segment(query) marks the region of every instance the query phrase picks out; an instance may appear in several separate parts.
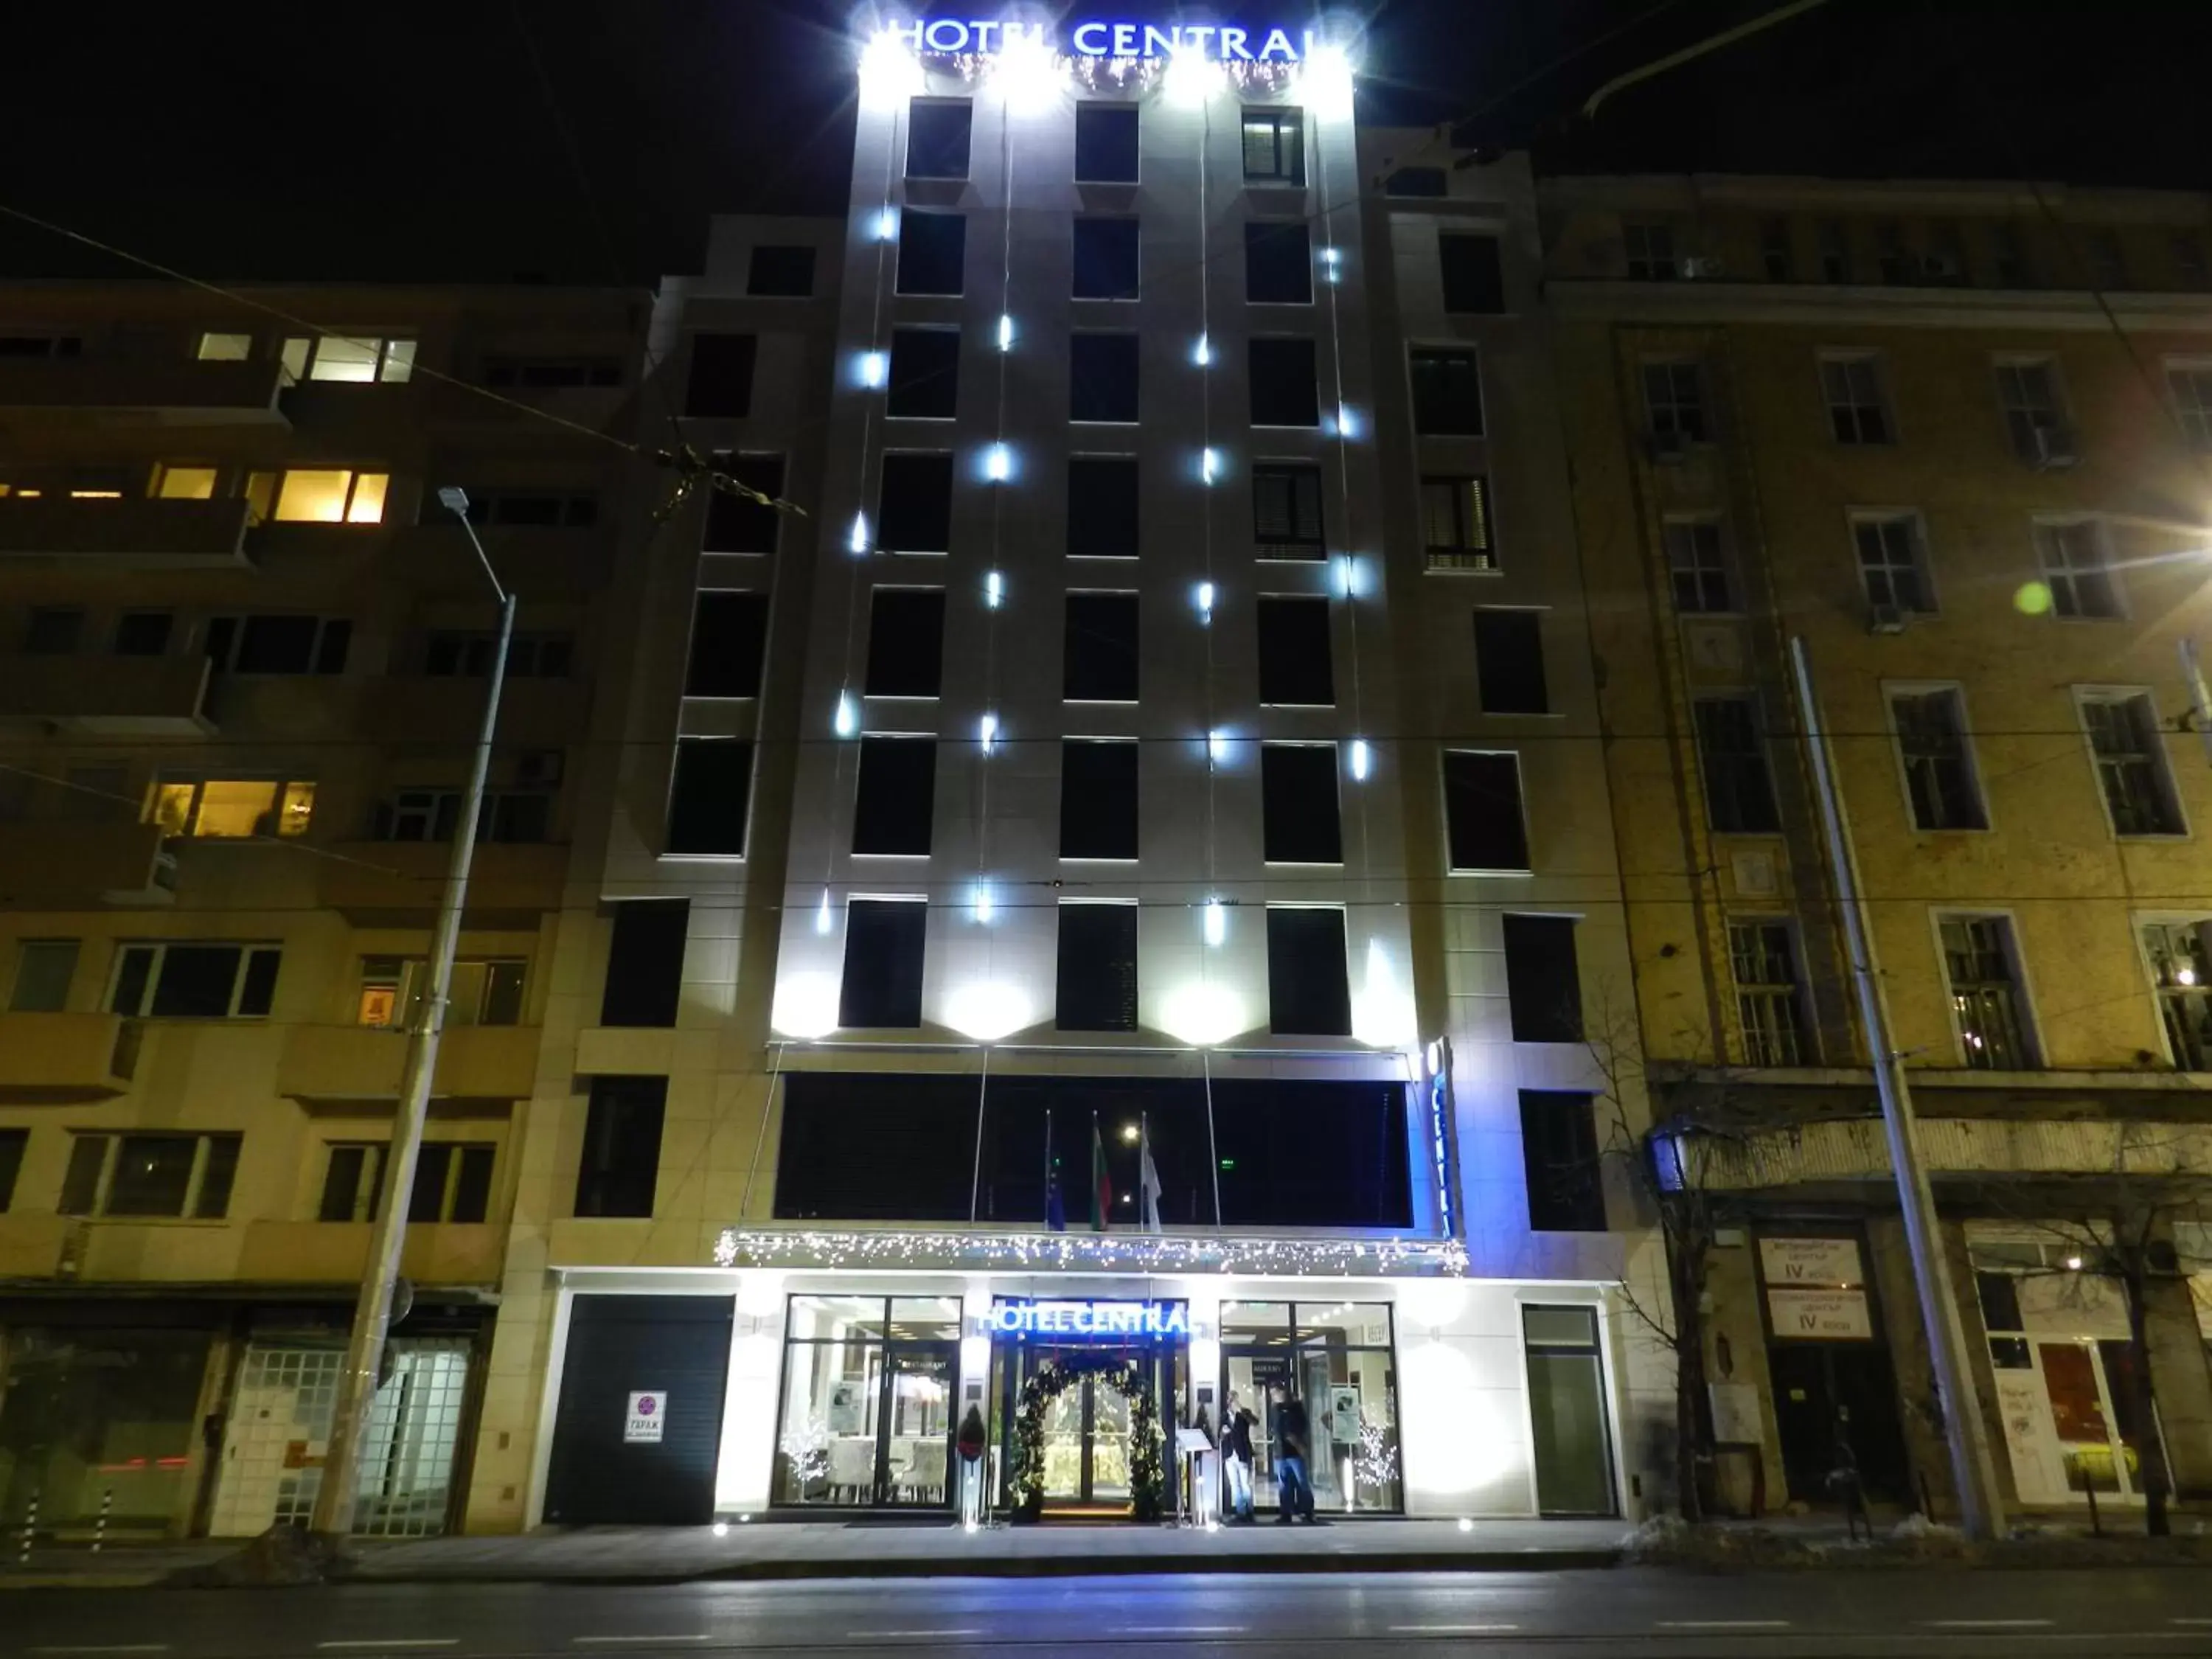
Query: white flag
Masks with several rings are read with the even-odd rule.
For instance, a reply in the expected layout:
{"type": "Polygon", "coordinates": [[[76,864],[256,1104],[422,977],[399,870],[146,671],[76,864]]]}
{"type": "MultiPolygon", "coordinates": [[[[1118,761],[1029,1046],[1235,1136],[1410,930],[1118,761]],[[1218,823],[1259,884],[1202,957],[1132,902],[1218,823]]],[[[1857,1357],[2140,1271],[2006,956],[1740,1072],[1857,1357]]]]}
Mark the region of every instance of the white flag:
{"type": "Polygon", "coordinates": [[[1140,1158],[1139,1184],[1142,1210],[1142,1231],[1157,1234],[1163,1231],[1158,1206],[1162,1187],[1150,1147],[1148,1121],[1140,1120],[1140,1158]]]}

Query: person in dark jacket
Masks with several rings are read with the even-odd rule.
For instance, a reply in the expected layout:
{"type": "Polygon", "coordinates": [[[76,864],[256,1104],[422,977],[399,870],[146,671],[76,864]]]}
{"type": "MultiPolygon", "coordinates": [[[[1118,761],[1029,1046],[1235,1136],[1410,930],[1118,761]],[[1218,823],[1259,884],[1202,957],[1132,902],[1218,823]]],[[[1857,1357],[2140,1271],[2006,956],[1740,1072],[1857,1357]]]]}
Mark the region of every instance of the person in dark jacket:
{"type": "Polygon", "coordinates": [[[1237,1395],[1231,1392],[1226,1400],[1222,1448],[1230,1492],[1231,1520],[1245,1524],[1254,1523],[1253,1481],[1254,1449],[1250,1432],[1258,1421],[1254,1413],[1243,1406],[1237,1395]]]}
{"type": "Polygon", "coordinates": [[[1312,1524],[1316,1520],[1314,1495],[1308,1470],[1311,1433],[1306,1410],[1297,1398],[1285,1389],[1276,1410],[1273,1463],[1279,1490],[1279,1510],[1277,1524],[1289,1525],[1296,1516],[1312,1524]]]}

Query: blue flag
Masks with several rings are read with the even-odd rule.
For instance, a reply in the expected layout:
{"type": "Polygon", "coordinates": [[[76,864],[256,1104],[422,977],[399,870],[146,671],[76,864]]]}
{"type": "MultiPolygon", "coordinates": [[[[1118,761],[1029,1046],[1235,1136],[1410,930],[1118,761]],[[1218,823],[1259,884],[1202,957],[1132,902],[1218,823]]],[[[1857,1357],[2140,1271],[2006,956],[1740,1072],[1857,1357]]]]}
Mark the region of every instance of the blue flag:
{"type": "Polygon", "coordinates": [[[1048,1176],[1047,1199],[1047,1225],[1048,1231],[1063,1232],[1067,1230],[1062,1194],[1057,1174],[1048,1176]]]}

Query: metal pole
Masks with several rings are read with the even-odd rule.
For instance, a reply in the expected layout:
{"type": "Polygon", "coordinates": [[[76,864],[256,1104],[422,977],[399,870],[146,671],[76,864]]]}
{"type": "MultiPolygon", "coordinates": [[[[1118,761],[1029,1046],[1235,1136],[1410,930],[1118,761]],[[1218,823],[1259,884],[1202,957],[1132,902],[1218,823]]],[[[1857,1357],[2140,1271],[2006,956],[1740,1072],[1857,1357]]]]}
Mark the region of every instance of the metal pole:
{"type": "Polygon", "coordinates": [[[1869,927],[1862,904],[1857,871],[1802,636],[1791,638],[1790,650],[1862,1016],[1866,1024],[1894,1176],[1942,1409],[1946,1440],[1966,1533],[1977,1540],[1993,1537],[2002,1511],[1981,1411],[1965,1364],[1966,1344],[1929,1183],[1920,1160],[1911,1097],[1901,1056],[1893,1043],[1869,927]]]}
{"type": "Polygon", "coordinates": [[[101,1553],[110,1518],[113,1496],[112,1488],[104,1488],[90,1553],[101,1553]]]}
{"type": "Polygon", "coordinates": [[[40,1493],[35,1489],[30,1496],[21,1527],[18,1559],[19,1566],[28,1568],[37,1524],[40,1493]]]}
{"type": "Polygon", "coordinates": [[[411,1027],[378,1215],[333,1409],[331,1435],[311,1522],[314,1534],[342,1539],[351,1531],[358,1477],[359,1449],[378,1383],[404,1242],[407,1218],[441,1036],[514,624],[515,597],[501,586],[466,514],[466,499],[459,489],[441,489],[440,500],[459,519],[501,603],[501,622],[478,738],[455,831],[448,875],[433,939],[429,988],[411,1027]]]}
{"type": "Polygon", "coordinates": [[[2212,761],[2212,690],[2209,691],[2199,659],[2197,644],[2193,637],[2185,636],[2177,642],[2183,676],[2190,694],[2194,716],[2194,726],[2209,759],[2212,761]]]}

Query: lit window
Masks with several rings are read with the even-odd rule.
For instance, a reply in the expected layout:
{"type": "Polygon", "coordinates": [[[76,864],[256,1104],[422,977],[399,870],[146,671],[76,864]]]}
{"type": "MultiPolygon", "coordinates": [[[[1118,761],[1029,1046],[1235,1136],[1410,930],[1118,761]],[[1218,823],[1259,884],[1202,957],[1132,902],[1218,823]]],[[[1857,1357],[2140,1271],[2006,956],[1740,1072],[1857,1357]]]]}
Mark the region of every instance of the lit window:
{"type": "Polygon", "coordinates": [[[295,337],[284,340],[281,355],[289,383],[304,380],[398,384],[410,379],[417,343],[413,338],[331,336],[314,338],[295,337]]]}
{"type": "Polygon", "coordinates": [[[196,352],[198,360],[206,362],[228,362],[246,361],[250,357],[253,342],[251,334],[209,331],[200,334],[196,352]]]}
{"type": "Polygon", "coordinates": [[[213,466],[182,465],[162,463],[155,466],[151,494],[158,499],[210,501],[215,495],[218,471],[213,466]]]}
{"type": "Polygon", "coordinates": [[[313,782],[245,779],[216,779],[197,781],[166,781],[156,785],[150,817],[167,835],[212,839],[241,839],[276,836],[292,838],[305,834],[312,817],[315,792],[313,782]]]}
{"type": "MultiPolygon", "coordinates": [[[[277,521],[373,524],[381,521],[389,476],[380,472],[358,472],[344,470],[296,470],[283,473],[275,491],[273,516],[277,521]]],[[[258,475],[249,484],[249,496],[267,499],[268,485],[259,482],[274,475],[258,475]]]]}

